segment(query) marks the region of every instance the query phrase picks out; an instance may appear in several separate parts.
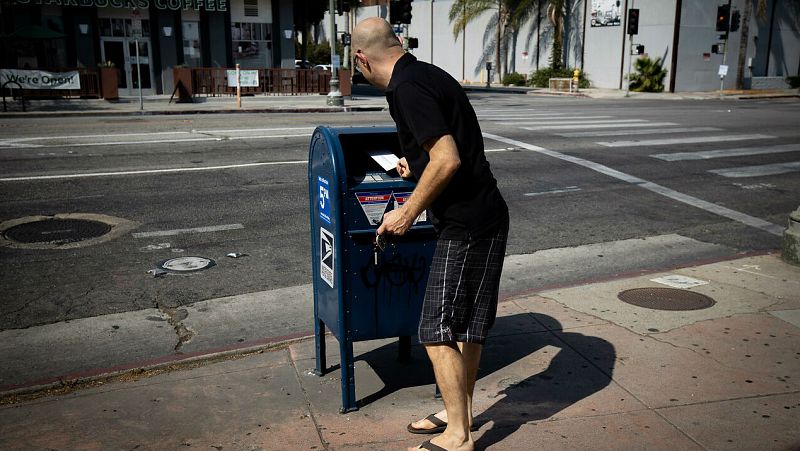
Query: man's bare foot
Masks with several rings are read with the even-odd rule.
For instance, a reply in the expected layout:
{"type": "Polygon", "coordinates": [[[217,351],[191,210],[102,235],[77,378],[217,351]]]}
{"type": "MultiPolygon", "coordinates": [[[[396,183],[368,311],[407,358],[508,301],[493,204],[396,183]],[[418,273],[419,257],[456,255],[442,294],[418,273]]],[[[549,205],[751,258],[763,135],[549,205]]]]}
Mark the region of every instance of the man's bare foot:
{"type": "Polygon", "coordinates": [[[446,410],[442,410],[433,415],[439,420],[438,424],[430,419],[430,416],[414,422],[409,425],[409,431],[416,433],[438,433],[443,431],[448,419],[446,410]]]}

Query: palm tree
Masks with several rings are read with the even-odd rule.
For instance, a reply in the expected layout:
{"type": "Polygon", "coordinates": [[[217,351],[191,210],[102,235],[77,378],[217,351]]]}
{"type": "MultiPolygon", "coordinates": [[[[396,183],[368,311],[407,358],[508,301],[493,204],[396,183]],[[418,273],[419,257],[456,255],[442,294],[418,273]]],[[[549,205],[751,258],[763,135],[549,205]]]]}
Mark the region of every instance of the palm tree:
{"type": "Polygon", "coordinates": [[[664,88],[663,81],[667,74],[667,70],[663,68],[661,56],[653,60],[647,57],[640,57],[634,63],[637,73],[631,75],[630,86],[631,90],[639,92],[663,92],[664,88]]]}
{"type": "Polygon", "coordinates": [[[516,31],[526,22],[540,13],[544,3],[546,3],[546,16],[553,28],[553,45],[551,49],[550,64],[553,69],[562,69],[563,63],[564,23],[567,0],[518,0],[515,5],[510,23],[511,27],[516,31]]]}
{"type": "Polygon", "coordinates": [[[497,11],[496,15],[492,17],[492,22],[496,23],[496,30],[495,67],[502,80],[505,70],[505,65],[501,66],[501,47],[504,40],[507,26],[511,16],[508,6],[517,2],[506,0],[456,0],[451,7],[449,13],[449,19],[453,26],[453,32],[455,39],[464,31],[467,24],[468,24],[486,12],[493,11],[497,11]]]}
{"type": "Polygon", "coordinates": [[[507,58],[501,58],[501,50],[507,54],[506,42],[510,32],[511,38],[515,38],[522,25],[537,14],[543,2],[547,3],[547,16],[554,29],[553,44],[550,60],[552,68],[559,69],[563,66],[563,57],[562,53],[565,11],[567,0],[455,0],[449,12],[449,19],[453,26],[454,37],[458,37],[465,29],[466,25],[486,12],[497,11],[490,22],[496,24],[495,57],[495,66],[499,71],[501,78],[506,72],[507,58]]]}

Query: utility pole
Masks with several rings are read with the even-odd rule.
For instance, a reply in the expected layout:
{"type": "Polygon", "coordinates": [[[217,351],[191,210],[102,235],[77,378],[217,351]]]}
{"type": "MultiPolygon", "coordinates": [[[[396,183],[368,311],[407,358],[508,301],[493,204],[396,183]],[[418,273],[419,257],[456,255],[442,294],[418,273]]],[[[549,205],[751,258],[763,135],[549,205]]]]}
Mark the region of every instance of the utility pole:
{"type": "Polygon", "coordinates": [[[720,13],[721,13],[718,9],[717,25],[718,23],[717,31],[722,31],[723,44],[722,61],[719,69],[720,83],[720,87],[719,96],[721,100],[723,98],[724,80],[727,70],[726,59],[730,27],[731,7],[732,0],[728,0],[727,9],[724,13],[724,20],[720,13]],[[722,21],[724,24],[724,30],[719,30],[722,21]]]}
{"type": "Polygon", "coordinates": [[[332,106],[343,106],[344,102],[343,97],[339,88],[338,69],[338,56],[336,53],[336,46],[337,38],[335,18],[335,0],[329,0],[330,32],[330,42],[331,64],[332,76],[330,82],[330,91],[327,97],[327,105],[332,106]]]}

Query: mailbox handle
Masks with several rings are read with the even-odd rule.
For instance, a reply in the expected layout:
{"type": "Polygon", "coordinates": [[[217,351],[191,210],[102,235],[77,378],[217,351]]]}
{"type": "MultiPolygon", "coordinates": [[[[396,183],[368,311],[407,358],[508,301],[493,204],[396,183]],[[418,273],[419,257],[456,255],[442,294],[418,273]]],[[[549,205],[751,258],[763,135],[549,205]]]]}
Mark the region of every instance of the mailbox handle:
{"type": "MultiPolygon", "coordinates": [[[[414,233],[427,233],[434,232],[435,228],[431,225],[423,225],[419,226],[412,226],[412,228],[408,230],[407,234],[414,233]]],[[[377,228],[374,229],[360,229],[347,231],[346,233],[351,236],[369,234],[375,236],[377,228]]]]}

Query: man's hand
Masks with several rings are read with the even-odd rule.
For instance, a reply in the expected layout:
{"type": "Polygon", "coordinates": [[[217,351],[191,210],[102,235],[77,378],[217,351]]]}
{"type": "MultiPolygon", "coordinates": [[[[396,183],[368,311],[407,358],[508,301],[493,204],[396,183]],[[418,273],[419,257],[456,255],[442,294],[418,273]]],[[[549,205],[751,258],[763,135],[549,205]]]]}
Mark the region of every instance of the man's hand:
{"type": "Polygon", "coordinates": [[[402,235],[406,233],[413,223],[413,220],[407,218],[405,209],[402,206],[401,208],[392,210],[383,215],[383,220],[377,231],[378,236],[386,233],[394,235],[402,235]]]}
{"type": "Polygon", "coordinates": [[[407,161],[405,157],[399,159],[396,165],[396,169],[399,175],[403,178],[409,178],[413,176],[409,168],[407,161]]]}

